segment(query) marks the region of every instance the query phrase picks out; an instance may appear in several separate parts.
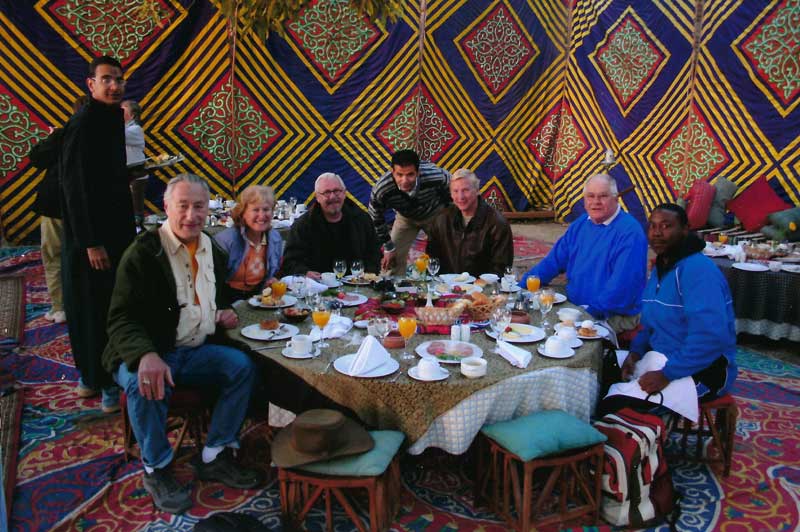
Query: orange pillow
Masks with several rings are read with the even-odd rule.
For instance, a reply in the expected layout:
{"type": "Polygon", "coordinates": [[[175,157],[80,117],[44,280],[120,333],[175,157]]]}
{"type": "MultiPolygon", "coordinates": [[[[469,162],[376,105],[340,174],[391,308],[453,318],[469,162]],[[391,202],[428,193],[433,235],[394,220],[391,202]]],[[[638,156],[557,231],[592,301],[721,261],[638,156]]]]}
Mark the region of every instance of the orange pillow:
{"type": "Polygon", "coordinates": [[[745,189],[736,197],[727,203],[728,209],[733,212],[742,223],[745,230],[750,232],[757,231],[767,223],[767,215],[791,208],[772,188],[763,175],[745,189]]]}

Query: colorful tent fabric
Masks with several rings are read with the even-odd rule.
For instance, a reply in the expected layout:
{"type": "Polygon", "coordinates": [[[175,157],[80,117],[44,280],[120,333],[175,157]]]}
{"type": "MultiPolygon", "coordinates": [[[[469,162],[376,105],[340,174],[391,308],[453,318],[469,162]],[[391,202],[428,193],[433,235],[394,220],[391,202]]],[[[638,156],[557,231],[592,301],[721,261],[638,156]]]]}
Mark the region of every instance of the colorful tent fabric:
{"type": "Polygon", "coordinates": [[[285,39],[273,34],[265,44],[247,33],[232,41],[227,23],[212,1],[158,0],[159,23],[139,16],[140,0],[0,0],[0,219],[7,239],[22,241],[39,225],[30,207],[41,172],[31,166],[26,153],[53,126],[64,124],[73,100],[85,91],[86,63],[101,52],[119,57],[128,76],[127,96],[141,102],[149,155],[183,153],[186,162],[156,172],[148,192],[148,208],[158,211],[164,182],[185,170],[207,177],[214,192],[229,198],[250,183],[272,184],[279,196],[311,199],[314,178],[326,170],[341,174],[353,199],[365,206],[372,183],[387,169],[391,151],[410,146],[447,168],[472,167],[482,179],[484,197],[505,210],[521,210],[537,205],[554,205],[557,215],[570,219],[581,212],[581,184],[588,175],[601,170],[604,153],[611,148],[619,163],[610,169],[622,188],[636,187],[622,198],[626,208],[641,218],[656,204],[687,192],[695,180],[726,176],[744,188],[762,174],[791,204],[800,205],[800,89],[796,67],[800,46],[796,0],[753,2],[687,0],[659,2],[573,0],[465,2],[448,0],[409,1],[401,18],[384,28],[356,14],[345,0],[317,1],[286,27],[285,39]]]}

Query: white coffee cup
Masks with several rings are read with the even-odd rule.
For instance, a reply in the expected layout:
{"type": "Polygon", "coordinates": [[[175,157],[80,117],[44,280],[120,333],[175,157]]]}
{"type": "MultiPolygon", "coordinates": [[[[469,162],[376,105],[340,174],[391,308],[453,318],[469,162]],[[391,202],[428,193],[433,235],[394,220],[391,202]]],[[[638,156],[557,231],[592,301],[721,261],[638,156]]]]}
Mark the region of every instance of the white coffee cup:
{"type": "Polygon", "coordinates": [[[558,310],[557,315],[559,319],[567,325],[574,325],[578,320],[582,312],[578,309],[572,308],[563,308],[558,310]]]}
{"type": "Polygon", "coordinates": [[[330,272],[325,272],[321,274],[321,279],[322,283],[328,286],[333,286],[337,283],[336,276],[334,273],[330,272]]]}
{"type": "Polygon", "coordinates": [[[465,377],[474,378],[485,376],[487,371],[487,360],[482,358],[474,357],[468,357],[461,360],[460,366],[461,372],[465,377]]]}
{"type": "Polygon", "coordinates": [[[569,346],[577,339],[577,332],[575,328],[569,327],[561,327],[557,333],[557,337],[561,339],[569,346]]]}
{"type": "Polygon", "coordinates": [[[782,268],[782,262],[778,261],[769,261],[768,263],[768,267],[770,271],[775,272],[779,272],[782,268]]]}
{"type": "Polygon", "coordinates": [[[488,283],[496,283],[499,279],[498,275],[490,273],[480,274],[480,279],[488,283]]]}
{"type": "Polygon", "coordinates": [[[569,347],[562,338],[556,336],[552,336],[547,339],[545,343],[544,350],[547,355],[556,356],[562,356],[566,354],[569,347]]]}
{"type": "Polygon", "coordinates": [[[438,360],[434,359],[428,359],[424,358],[419,360],[417,367],[417,372],[420,379],[427,380],[432,380],[438,378],[441,373],[438,360]]]}
{"type": "Polygon", "coordinates": [[[287,346],[293,355],[304,355],[310,353],[313,346],[313,342],[311,336],[307,335],[295,335],[287,344],[287,346]]]}

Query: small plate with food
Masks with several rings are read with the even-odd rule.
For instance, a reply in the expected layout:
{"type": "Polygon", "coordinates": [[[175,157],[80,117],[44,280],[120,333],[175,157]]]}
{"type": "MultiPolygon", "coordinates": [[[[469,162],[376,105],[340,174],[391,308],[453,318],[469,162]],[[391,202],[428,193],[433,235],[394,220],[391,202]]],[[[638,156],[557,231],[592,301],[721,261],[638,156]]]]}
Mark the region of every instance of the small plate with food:
{"type": "Polygon", "coordinates": [[[438,276],[447,284],[452,285],[458,283],[465,284],[474,283],[476,279],[475,277],[466,272],[458,274],[453,273],[447,274],[442,274],[438,276]]]}
{"type": "Polygon", "coordinates": [[[290,307],[296,304],[298,300],[296,297],[289,295],[284,295],[280,298],[276,298],[270,295],[264,295],[260,296],[254,296],[247,300],[251,306],[258,308],[276,309],[281,308],[290,307]]]}
{"type": "Polygon", "coordinates": [[[447,340],[434,340],[424,342],[416,347],[415,351],[423,358],[435,359],[444,364],[455,364],[460,363],[463,358],[474,357],[480,358],[483,354],[482,350],[476,345],[466,342],[447,340]]]}
{"type": "Polygon", "coordinates": [[[609,331],[604,327],[589,320],[584,320],[577,328],[577,338],[584,340],[589,340],[605,338],[609,335],[609,331]]]}
{"type": "Polygon", "coordinates": [[[147,160],[144,165],[145,169],[152,169],[164,167],[171,166],[180,162],[184,161],[184,156],[180,154],[172,156],[165,153],[163,153],[147,160]]]}
{"type": "MultiPolygon", "coordinates": [[[[546,335],[544,330],[538,327],[532,325],[519,323],[511,323],[505,330],[502,336],[502,340],[511,343],[529,343],[538,341],[544,339],[546,335]]],[[[485,332],[490,338],[497,339],[497,333],[489,327],[485,332]]]]}
{"type": "Polygon", "coordinates": [[[305,321],[311,314],[311,309],[307,307],[289,307],[283,309],[282,313],[285,319],[290,322],[299,323],[305,321]]]}
{"type": "Polygon", "coordinates": [[[364,286],[369,285],[374,282],[379,280],[379,275],[372,273],[365,273],[360,276],[356,277],[352,275],[345,276],[342,281],[346,284],[356,286],[364,286]]]}
{"type": "Polygon", "coordinates": [[[264,341],[281,340],[289,338],[299,333],[299,328],[293,325],[281,323],[277,320],[269,319],[241,328],[241,335],[248,339],[264,341]]]}

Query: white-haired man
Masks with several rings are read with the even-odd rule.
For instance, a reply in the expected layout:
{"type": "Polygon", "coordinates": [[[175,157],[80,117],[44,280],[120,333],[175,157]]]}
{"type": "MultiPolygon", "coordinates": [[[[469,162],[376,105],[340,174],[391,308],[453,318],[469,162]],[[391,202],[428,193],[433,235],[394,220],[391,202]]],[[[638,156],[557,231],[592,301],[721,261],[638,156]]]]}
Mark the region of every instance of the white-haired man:
{"type": "Polygon", "coordinates": [[[208,211],[209,190],[204,180],[192,174],[180,174],[168,183],[164,196],[167,223],[140,235],[124,254],[119,267],[108,316],[108,343],[103,358],[104,366],[126,392],[128,413],[133,431],[140,446],[145,472],[143,483],[159,509],[172,513],[181,513],[192,505],[189,488],[179,485],[169,470],[174,454],[165,430],[169,399],[176,385],[182,384],[218,390],[218,399],[212,415],[206,445],[194,466],[200,479],[218,481],[235,488],[252,489],[260,482],[258,474],[239,465],[234,459],[232,449],[238,447],[238,434],[246,413],[255,379],[254,363],[241,350],[225,345],[218,328],[230,329],[238,326],[238,318],[232,309],[225,279],[227,270],[225,254],[202,231],[208,211]]]}
{"type": "Polygon", "coordinates": [[[512,232],[508,223],[503,216],[484,201],[479,192],[480,182],[475,173],[467,169],[459,169],[453,174],[449,185],[452,204],[443,209],[435,218],[429,229],[428,254],[439,259],[441,273],[456,273],[466,271],[475,276],[485,273],[503,274],[506,267],[512,265],[514,256],[512,232]]]}
{"type": "Polygon", "coordinates": [[[318,279],[321,272],[332,271],[334,262],[340,258],[349,262],[357,259],[362,260],[367,272],[378,273],[380,266],[380,253],[376,235],[369,216],[346,198],[346,188],[340,176],[330,172],[319,175],[315,183],[315,194],[316,204],[293,224],[285,246],[282,270],[284,274],[305,275],[318,279]]]}
{"type": "Polygon", "coordinates": [[[638,325],[642,302],[641,298],[646,279],[647,241],[643,228],[635,218],[622,210],[618,202],[618,190],[615,180],[607,174],[597,174],[590,177],[584,185],[584,205],[588,216],[579,218],[571,223],[566,233],[559,239],[546,257],[523,276],[519,285],[525,288],[527,276],[538,275],[544,285],[548,283],[556,276],[565,271],[568,279],[567,294],[570,301],[579,305],[584,305],[593,318],[605,320],[618,333],[634,329],[638,325]]]}

